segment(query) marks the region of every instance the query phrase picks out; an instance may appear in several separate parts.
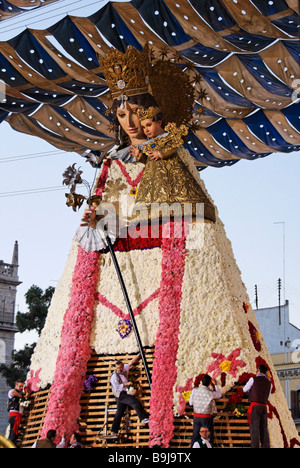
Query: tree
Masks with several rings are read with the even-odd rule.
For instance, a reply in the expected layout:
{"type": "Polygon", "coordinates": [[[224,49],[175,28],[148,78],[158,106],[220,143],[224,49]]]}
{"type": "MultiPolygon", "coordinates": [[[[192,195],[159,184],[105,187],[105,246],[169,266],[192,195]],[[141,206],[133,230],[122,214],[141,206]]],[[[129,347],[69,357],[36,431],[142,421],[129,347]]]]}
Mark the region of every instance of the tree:
{"type": "Polygon", "coordinates": [[[14,351],[12,353],[12,361],[9,366],[4,364],[0,364],[0,374],[5,378],[7,383],[9,387],[13,388],[17,379],[23,379],[25,382],[27,374],[29,370],[31,358],[33,352],[36,344],[35,343],[30,345],[26,344],[24,350],[14,351]]]}
{"type": "MultiPolygon", "coordinates": [[[[55,288],[49,287],[44,291],[36,285],[32,285],[25,295],[25,299],[28,309],[27,313],[18,312],[16,318],[16,324],[20,333],[34,330],[40,335],[44,325],[55,288]]],[[[25,380],[30,366],[31,357],[34,351],[36,343],[30,345],[26,344],[24,350],[14,351],[12,353],[12,361],[10,365],[0,364],[0,373],[6,380],[8,385],[12,388],[16,380],[20,378],[25,380]]]]}
{"type": "Polygon", "coordinates": [[[16,324],[20,332],[36,330],[39,336],[40,335],[45,323],[48,311],[54,291],[54,287],[49,287],[44,291],[39,287],[33,284],[30,288],[25,295],[25,300],[28,307],[28,312],[24,313],[18,312],[16,318],[16,324]]]}

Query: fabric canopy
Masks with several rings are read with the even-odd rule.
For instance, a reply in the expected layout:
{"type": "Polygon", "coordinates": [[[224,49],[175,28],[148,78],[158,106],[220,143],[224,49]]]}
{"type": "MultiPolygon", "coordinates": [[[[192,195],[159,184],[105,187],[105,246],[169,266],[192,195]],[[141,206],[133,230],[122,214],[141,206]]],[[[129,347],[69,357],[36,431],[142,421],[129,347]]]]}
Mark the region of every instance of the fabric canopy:
{"type": "MultiPolygon", "coordinates": [[[[133,0],[129,2],[109,2],[90,17],[66,17],[46,30],[27,29],[17,36],[0,44],[0,78],[5,84],[5,97],[0,103],[0,122],[7,121],[15,130],[42,138],[58,148],[84,155],[91,151],[97,154],[110,149],[115,141],[110,129],[110,118],[106,111],[106,83],[97,59],[97,52],[104,54],[112,47],[125,51],[129,44],[140,50],[148,42],[156,53],[165,50],[188,63],[190,71],[202,78],[200,87],[205,88],[207,96],[195,109],[195,116],[190,129],[187,145],[198,167],[231,165],[242,159],[254,160],[278,151],[287,153],[300,150],[299,10],[297,0],[133,0]]],[[[32,6],[36,3],[11,0],[10,4],[17,8],[24,4],[32,6]]],[[[0,0],[0,11],[7,11],[8,2],[0,0]]]]}
{"type": "Polygon", "coordinates": [[[4,0],[0,0],[0,22],[4,20],[21,14],[35,9],[40,7],[54,2],[59,0],[9,0],[11,1],[4,0]]]}

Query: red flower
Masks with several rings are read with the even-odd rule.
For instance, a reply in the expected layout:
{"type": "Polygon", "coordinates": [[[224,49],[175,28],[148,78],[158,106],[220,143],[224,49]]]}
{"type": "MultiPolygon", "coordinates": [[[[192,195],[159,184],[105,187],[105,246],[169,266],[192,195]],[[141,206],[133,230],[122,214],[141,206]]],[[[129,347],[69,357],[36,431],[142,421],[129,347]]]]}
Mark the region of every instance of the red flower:
{"type": "Polygon", "coordinates": [[[201,383],[203,378],[205,374],[203,373],[199,374],[195,379],[194,383],[194,387],[199,387],[200,383],[201,383]]]}
{"type": "Polygon", "coordinates": [[[236,392],[232,394],[228,400],[228,404],[235,404],[235,405],[241,402],[243,398],[244,394],[243,390],[242,388],[238,388],[236,392]]]}
{"type": "Polygon", "coordinates": [[[261,346],[259,334],[257,330],[253,324],[251,323],[253,322],[248,321],[248,324],[250,335],[252,339],[253,344],[256,350],[259,352],[261,351],[261,346]]]}
{"type": "Polygon", "coordinates": [[[251,373],[245,373],[245,372],[241,375],[240,376],[238,380],[238,383],[241,385],[243,385],[247,383],[249,379],[255,376],[255,374],[251,373]]]}

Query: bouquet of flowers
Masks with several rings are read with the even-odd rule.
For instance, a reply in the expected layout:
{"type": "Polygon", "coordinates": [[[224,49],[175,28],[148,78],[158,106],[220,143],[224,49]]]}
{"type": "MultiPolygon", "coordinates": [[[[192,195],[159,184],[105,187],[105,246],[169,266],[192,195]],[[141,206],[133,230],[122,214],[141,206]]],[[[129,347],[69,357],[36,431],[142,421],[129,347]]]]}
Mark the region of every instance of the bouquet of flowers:
{"type": "Polygon", "coordinates": [[[242,404],[241,404],[236,405],[236,406],[231,414],[235,417],[238,418],[242,418],[246,415],[247,411],[244,405],[242,404]]]}
{"type": "Polygon", "coordinates": [[[237,418],[241,418],[244,417],[247,412],[247,410],[242,402],[243,396],[243,390],[240,388],[238,388],[235,393],[233,393],[229,399],[225,409],[229,414],[237,418]]]}
{"type": "Polygon", "coordinates": [[[131,385],[127,387],[127,393],[130,395],[134,396],[136,393],[136,389],[132,383],[131,385]]]}
{"type": "Polygon", "coordinates": [[[84,385],[86,391],[90,391],[96,384],[98,380],[98,379],[95,375],[91,375],[88,377],[89,378],[85,380],[84,385]]]}
{"type": "Polygon", "coordinates": [[[117,330],[120,335],[122,339],[126,338],[130,333],[133,327],[130,320],[128,319],[123,319],[119,321],[116,331],[117,330]]]}
{"type": "Polygon", "coordinates": [[[19,403],[22,408],[26,409],[30,406],[31,402],[29,398],[29,396],[30,395],[26,394],[21,398],[19,403]]]}

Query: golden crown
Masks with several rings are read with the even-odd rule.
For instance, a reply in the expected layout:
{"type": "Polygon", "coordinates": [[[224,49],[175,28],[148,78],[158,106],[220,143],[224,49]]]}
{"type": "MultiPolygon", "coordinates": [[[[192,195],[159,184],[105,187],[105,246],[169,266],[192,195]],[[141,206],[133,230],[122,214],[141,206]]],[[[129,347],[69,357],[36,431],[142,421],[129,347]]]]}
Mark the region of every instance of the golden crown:
{"type": "MultiPolygon", "coordinates": [[[[113,99],[118,98],[121,102],[121,107],[123,106],[127,96],[149,93],[154,97],[158,107],[164,116],[167,122],[174,122],[178,127],[182,124],[187,124],[193,119],[194,113],[194,106],[196,98],[196,91],[199,91],[200,74],[193,77],[191,75],[193,67],[187,65],[182,57],[177,54],[172,58],[166,58],[172,54],[162,49],[160,58],[156,58],[153,51],[146,45],[141,52],[136,49],[132,46],[128,47],[125,52],[121,52],[115,49],[111,49],[104,57],[98,55],[99,63],[113,99]]],[[[200,100],[205,97],[204,92],[201,87],[200,100]]]]}
{"type": "Polygon", "coordinates": [[[138,116],[139,121],[143,121],[143,120],[151,118],[157,115],[161,112],[160,108],[152,106],[146,109],[142,108],[138,108],[136,111],[136,115],[138,116]]]}
{"type": "Polygon", "coordinates": [[[113,49],[107,53],[105,57],[98,55],[98,58],[101,69],[113,98],[123,95],[129,96],[131,95],[147,93],[148,91],[148,80],[149,58],[149,47],[147,46],[140,52],[132,46],[129,46],[124,53],[116,49],[113,49]]]}

